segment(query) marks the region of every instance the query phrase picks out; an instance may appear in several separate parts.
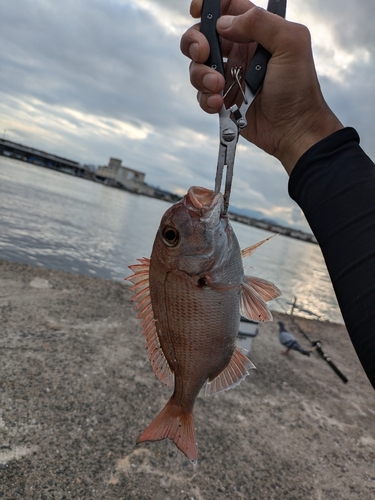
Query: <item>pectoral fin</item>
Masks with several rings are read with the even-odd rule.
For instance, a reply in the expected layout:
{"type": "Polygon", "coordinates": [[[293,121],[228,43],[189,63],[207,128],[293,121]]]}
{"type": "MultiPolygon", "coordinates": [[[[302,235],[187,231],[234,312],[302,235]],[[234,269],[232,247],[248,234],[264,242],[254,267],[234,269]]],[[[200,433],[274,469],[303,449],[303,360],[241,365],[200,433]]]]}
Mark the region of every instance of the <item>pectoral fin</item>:
{"type": "Polygon", "coordinates": [[[205,394],[208,395],[214,394],[232,388],[241,383],[241,381],[245,379],[248,374],[250,369],[255,368],[254,364],[246,357],[242,348],[236,346],[230,362],[220,374],[212,380],[208,380],[206,385],[205,394]]]}
{"type": "Polygon", "coordinates": [[[240,308],[241,314],[250,320],[258,321],[259,322],[272,320],[272,315],[270,311],[269,311],[265,302],[255,290],[250,286],[247,283],[243,282],[241,286],[241,293],[240,308]]]}
{"type": "Polygon", "coordinates": [[[267,302],[276,298],[281,295],[281,291],[271,282],[257,277],[251,276],[245,276],[245,281],[248,286],[259,295],[260,298],[267,302]]]}

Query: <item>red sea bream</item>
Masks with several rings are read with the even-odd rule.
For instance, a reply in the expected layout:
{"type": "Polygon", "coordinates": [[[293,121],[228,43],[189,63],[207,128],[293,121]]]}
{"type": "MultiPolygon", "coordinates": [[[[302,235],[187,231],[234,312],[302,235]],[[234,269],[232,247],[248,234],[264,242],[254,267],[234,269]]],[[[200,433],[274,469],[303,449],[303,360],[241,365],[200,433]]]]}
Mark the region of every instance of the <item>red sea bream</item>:
{"type": "Polygon", "coordinates": [[[175,390],[164,408],[139,437],[138,442],[160,440],[166,438],[172,439],[176,446],[194,463],[198,457],[193,414],[195,400],[202,387],[206,384],[206,394],[213,394],[230,388],[240,383],[254,366],[236,344],[241,312],[245,317],[258,321],[265,321],[273,318],[265,303],[281,294],[278,288],[268,281],[244,275],[242,258],[251,255],[265,240],[242,251],[227,216],[223,214],[223,195],[201,187],[191,187],[183,199],[169,208],[163,216],[154,243],[150,259],[139,259],[140,263],[130,267],[134,274],[126,279],[133,282],[136,294],[133,299],[137,304],[146,340],[148,355],[155,374],[159,380],[175,390]]]}

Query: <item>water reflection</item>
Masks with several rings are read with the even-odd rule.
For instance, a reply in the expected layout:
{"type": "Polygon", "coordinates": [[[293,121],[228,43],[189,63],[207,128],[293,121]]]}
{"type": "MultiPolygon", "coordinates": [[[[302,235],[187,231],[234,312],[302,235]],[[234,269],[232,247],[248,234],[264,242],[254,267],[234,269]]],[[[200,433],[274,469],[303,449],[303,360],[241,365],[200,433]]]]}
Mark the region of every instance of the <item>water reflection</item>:
{"type": "MultiPolygon", "coordinates": [[[[149,256],[160,219],[168,206],[165,202],[129,193],[39,167],[0,157],[0,258],[61,270],[77,272],[115,280],[121,280],[130,273],[127,267],[140,257],[149,256]]],[[[264,245],[245,261],[246,274],[254,274],[273,281],[283,291],[283,300],[272,304],[272,308],[282,310],[289,307],[296,295],[299,305],[306,315],[314,315],[335,321],[342,321],[319,247],[278,235],[264,245]]],[[[267,232],[234,222],[233,227],[243,248],[269,236],[267,232]]]]}

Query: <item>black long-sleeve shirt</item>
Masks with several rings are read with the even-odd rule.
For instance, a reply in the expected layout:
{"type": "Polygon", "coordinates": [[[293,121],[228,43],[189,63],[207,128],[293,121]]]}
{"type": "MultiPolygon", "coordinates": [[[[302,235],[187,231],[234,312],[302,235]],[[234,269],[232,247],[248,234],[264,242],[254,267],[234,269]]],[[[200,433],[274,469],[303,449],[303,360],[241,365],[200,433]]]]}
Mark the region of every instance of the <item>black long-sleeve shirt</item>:
{"type": "Polygon", "coordinates": [[[292,172],[289,182],[289,194],[301,207],[321,248],[347,329],[358,356],[370,381],[375,389],[375,165],[359,146],[359,136],[353,128],[345,128],[331,135],[313,146],[300,158],[292,172]]]}

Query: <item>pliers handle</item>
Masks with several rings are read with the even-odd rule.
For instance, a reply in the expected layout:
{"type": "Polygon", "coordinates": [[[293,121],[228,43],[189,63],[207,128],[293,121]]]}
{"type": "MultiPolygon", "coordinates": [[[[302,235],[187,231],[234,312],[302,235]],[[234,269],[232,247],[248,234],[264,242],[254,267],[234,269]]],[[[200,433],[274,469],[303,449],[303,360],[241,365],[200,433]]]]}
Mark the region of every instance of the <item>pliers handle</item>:
{"type": "MultiPolygon", "coordinates": [[[[240,131],[247,126],[246,114],[251,104],[261,89],[271,54],[259,44],[245,76],[245,89],[243,93],[244,99],[239,108],[235,105],[227,109],[224,104],[219,114],[220,126],[220,143],[218,161],[215,182],[215,193],[220,192],[224,167],[227,166],[224,196],[224,214],[228,208],[233,175],[235,153],[240,131]]],[[[222,55],[220,39],[216,29],[216,23],[221,15],[221,0],[203,0],[201,19],[201,31],[206,37],[210,46],[210,55],[205,64],[220,72],[225,78],[225,70],[222,55]]],[[[285,17],[287,0],[269,0],[267,10],[282,17],[285,17]]]]}

